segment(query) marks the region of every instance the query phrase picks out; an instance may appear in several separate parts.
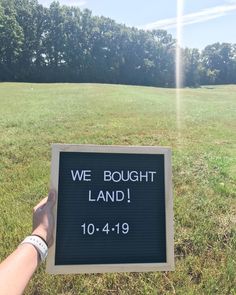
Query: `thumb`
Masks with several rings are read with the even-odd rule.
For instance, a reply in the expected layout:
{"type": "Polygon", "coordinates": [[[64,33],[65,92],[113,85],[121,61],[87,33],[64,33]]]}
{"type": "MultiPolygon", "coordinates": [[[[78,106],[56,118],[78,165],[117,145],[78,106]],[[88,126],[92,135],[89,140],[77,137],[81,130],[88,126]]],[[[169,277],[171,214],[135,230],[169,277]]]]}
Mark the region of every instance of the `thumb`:
{"type": "Polygon", "coordinates": [[[49,194],[48,195],[47,205],[51,210],[54,206],[56,201],[56,194],[55,190],[50,190],[49,194]]]}

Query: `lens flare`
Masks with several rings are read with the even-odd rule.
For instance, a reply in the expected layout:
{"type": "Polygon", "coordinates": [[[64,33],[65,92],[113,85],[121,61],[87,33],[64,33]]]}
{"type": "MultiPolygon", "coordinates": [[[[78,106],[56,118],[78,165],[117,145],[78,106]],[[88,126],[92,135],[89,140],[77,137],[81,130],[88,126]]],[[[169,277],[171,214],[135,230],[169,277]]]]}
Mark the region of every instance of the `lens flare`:
{"type": "Polygon", "coordinates": [[[178,0],[177,3],[177,11],[176,40],[176,91],[176,118],[178,135],[178,139],[180,139],[181,135],[181,89],[183,86],[183,67],[181,46],[182,44],[182,35],[183,37],[182,30],[183,26],[182,24],[183,16],[184,4],[184,0],[178,0]]]}

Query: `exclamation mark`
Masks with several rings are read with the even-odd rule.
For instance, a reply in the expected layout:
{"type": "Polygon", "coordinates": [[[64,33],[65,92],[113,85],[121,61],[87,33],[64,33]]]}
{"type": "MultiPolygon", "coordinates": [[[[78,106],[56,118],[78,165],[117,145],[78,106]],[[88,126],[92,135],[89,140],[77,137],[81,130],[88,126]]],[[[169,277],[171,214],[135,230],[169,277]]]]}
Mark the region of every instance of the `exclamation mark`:
{"type": "Polygon", "coordinates": [[[128,198],[127,202],[130,203],[131,202],[130,197],[130,189],[128,187],[127,192],[127,198],[128,198]]]}

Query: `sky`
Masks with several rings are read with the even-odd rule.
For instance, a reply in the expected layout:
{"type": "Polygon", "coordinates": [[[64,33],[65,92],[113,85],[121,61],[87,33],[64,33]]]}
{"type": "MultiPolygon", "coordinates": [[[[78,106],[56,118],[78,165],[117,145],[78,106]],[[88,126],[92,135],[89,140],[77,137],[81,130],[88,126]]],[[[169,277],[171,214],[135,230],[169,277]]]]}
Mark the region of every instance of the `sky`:
{"type": "MultiPolygon", "coordinates": [[[[236,43],[236,0],[179,0],[184,2],[184,8],[182,21],[183,27],[182,46],[186,47],[203,49],[207,45],[217,42],[223,42],[236,43]]],[[[164,29],[176,37],[177,0],[102,0],[58,0],[61,4],[78,6],[82,9],[88,8],[93,11],[93,15],[102,15],[114,19],[116,22],[144,29],[164,29]]],[[[42,5],[49,6],[52,0],[38,0],[42,5]]]]}

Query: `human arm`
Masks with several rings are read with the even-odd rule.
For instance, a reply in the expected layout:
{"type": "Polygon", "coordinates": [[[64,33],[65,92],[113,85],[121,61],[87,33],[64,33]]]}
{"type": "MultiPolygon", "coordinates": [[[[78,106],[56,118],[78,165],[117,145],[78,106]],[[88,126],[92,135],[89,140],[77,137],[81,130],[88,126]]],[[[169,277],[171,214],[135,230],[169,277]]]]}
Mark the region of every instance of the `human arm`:
{"type": "MultiPolygon", "coordinates": [[[[20,245],[17,249],[0,264],[0,295],[18,295],[22,294],[30,279],[40,263],[40,258],[38,252],[35,247],[31,244],[26,243],[20,245]]],[[[50,248],[53,242],[53,235],[54,221],[52,211],[53,207],[55,203],[55,192],[50,191],[49,195],[44,199],[34,208],[33,219],[33,230],[32,235],[37,235],[42,237],[47,243],[50,248]]]]}

